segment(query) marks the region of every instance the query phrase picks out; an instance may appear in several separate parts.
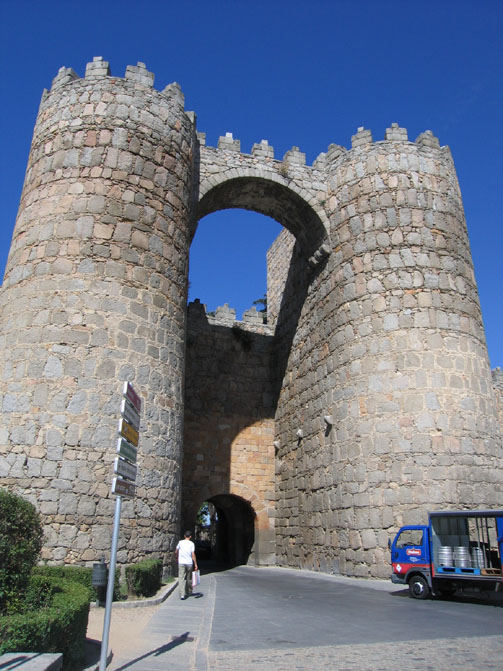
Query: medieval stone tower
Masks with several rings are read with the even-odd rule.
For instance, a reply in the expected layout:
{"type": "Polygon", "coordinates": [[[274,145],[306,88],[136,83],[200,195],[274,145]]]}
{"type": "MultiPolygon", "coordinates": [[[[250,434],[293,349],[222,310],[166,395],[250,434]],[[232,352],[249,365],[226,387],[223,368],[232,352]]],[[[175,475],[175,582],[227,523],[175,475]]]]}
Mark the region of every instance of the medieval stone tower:
{"type": "Polygon", "coordinates": [[[225,524],[223,548],[237,562],[246,560],[356,575],[387,576],[387,539],[397,525],[422,521],[429,509],[502,506],[502,381],[491,378],[460,193],[450,152],[428,131],[409,142],[406,130],[392,123],[383,141],[373,142],[370,131],[359,128],[349,150],[334,144],[309,167],[296,146],[278,161],[266,140],[254,145],[250,154],[241,153],[239,142],[228,133],[215,148],[207,147],[176,83],[156,92],[152,75],[143,64],[128,67],[124,78],[111,77],[107,63],[96,57],[82,78],[63,67],[42,99],[10,254],[1,293],[0,368],[0,483],[33,500],[47,524],[44,557],[55,562],[92,561],[109,550],[113,504],[110,485],[122,381],[130,380],[143,397],[138,496],[124,504],[119,559],[123,564],[152,553],[168,563],[181,525],[191,525],[200,503],[212,500],[225,524]],[[210,317],[198,302],[186,306],[189,245],[200,217],[229,206],[250,209],[273,217],[286,228],[268,253],[268,324],[252,310],[239,322],[227,307],[210,317]]]}

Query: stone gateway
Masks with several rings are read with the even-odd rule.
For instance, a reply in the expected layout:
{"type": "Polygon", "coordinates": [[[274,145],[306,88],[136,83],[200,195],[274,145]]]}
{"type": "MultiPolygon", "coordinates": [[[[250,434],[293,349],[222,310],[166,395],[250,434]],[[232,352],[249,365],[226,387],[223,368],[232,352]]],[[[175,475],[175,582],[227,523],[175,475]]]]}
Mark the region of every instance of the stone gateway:
{"type": "Polygon", "coordinates": [[[34,502],[45,523],[44,559],[57,563],[93,562],[109,550],[114,502],[110,490],[122,383],[128,379],[144,399],[136,499],[124,502],[118,560],[127,564],[149,555],[160,557],[169,568],[180,530],[193,525],[198,506],[209,500],[217,511],[220,555],[236,563],[276,564],[358,576],[389,576],[387,540],[400,525],[425,521],[428,509],[501,507],[503,489],[502,446],[503,382],[499,369],[491,375],[460,192],[450,151],[428,130],[411,142],[405,129],[393,123],[382,141],[373,141],[370,130],[359,128],[349,149],[333,144],[308,167],[303,153],[295,146],[280,161],[264,139],[245,154],[230,133],[220,139],[217,147],[207,147],[177,83],[158,92],[145,65],[128,66],[124,78],[111,77],[108,63],[95,57],[81,79],[69,68],[62,68],[42,98],[0,300],[0,483],[34,502]],[[271,216],[285,227],[268,253],[267,324],[253,308],[239,322],[228,305],[209,315],[198,301],[187,304],[189,246],[201,217],[223,208],[245,208],[271,216]]]}

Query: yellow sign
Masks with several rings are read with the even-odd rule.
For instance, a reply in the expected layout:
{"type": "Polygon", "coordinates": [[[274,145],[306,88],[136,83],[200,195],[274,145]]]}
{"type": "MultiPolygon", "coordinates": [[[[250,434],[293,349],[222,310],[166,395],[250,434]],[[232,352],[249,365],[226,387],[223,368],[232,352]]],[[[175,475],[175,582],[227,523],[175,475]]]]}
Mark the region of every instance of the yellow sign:
{"type": "Polygon", "coordinates": [[[120,419],[119,432],[128,442],[135,446],[138,446],[139,438],[139,432],[130,424],[124,419],[120,419]]]}

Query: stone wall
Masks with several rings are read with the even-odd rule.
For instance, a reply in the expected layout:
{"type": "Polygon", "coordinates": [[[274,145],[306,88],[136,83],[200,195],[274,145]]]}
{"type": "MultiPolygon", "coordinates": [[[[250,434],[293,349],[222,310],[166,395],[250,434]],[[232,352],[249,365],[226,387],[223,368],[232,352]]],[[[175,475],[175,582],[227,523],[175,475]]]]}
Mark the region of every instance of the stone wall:
{"type": "Polygon", "coordinates": [[[229,495],[238,497],[249,504],[255,518],[255,544],[250,562],[273,564],[275,549],[274,526],[275,487],[274,426],[275,401],[270,382],[272,329],[263,323],[262,316],[254,308],[245,313],[243,321],[235,321],[235,312],[226,306],[218,309],[215,316],[208,316],[203,305],[196,301],[188,305],[187,349],[182,504],[182,526],[192,529],[197,511],[203,502],[216,496],[229,495]]]}
{"type": "Polygon", "coordinates": [[[267,320],[269,325],[275,327],[277,323],[285,291],[285,287],[292,260],[292,256],[295,243],[295,237],[288,230],[283,229],[271,246],[267,253],[267,320]]]}
{"type": "Polygon", "coordinates": [[[499,426],[503,428],[503,372],[501,368],[498,367],[494,369],[493,368],[492,373],[493,383],[498,419],[499,426]]]}
{"type": "Polygon", "coordinates": [[[1,382],[0,483],[24,494],[34,503],[46,522],[43,558],[58,562],[91,561],[109,552],[114,505],[110,490],[123,380],[130,380],[144,400],[140,445],[138,497],[123,506],[119,561],[128,562],[153,552],[164,558],[178,534],[180,497],[185,315],[194,126],[183,108],[183,97],[177,85],[168,86],[162,94],[152,89],[153,77],[142,64],[127,67],[125,79],[110,78],[108,64],[99,58],[88,64],[84,80],[67,67],[60,70],[49,93],[44,93],[36,125],[19,212],[1,294],[0,376],[1,382]]]}

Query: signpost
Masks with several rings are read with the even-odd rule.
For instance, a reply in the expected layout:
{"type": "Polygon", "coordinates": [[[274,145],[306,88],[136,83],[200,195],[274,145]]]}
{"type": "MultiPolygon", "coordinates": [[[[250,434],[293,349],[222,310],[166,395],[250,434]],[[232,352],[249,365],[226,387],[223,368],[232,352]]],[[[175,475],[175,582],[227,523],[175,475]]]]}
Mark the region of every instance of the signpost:
{"type": "Polygon", "coordinates": [[[134,498],[136,493],[135,485],[137,472],[136,466],[139,438],[140,415],[142,403],[141,399],[129,382],[125,382],[123,389],[123,399],[121,405],[121,417],[118,429],[119,436],[116,447],[117,456],[114,462],[114,471],[116,475],[113,479],[111,493],[116,496],[116,500],[109,573],[108,579],[99,671],[105,671],[107,663],[109,634],[117,552],[122,498],[134,498]]]}

